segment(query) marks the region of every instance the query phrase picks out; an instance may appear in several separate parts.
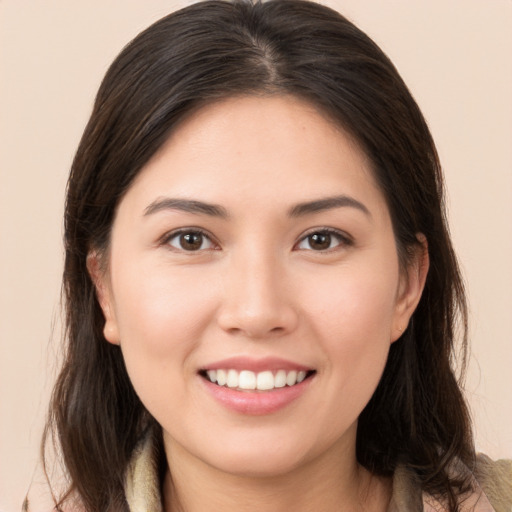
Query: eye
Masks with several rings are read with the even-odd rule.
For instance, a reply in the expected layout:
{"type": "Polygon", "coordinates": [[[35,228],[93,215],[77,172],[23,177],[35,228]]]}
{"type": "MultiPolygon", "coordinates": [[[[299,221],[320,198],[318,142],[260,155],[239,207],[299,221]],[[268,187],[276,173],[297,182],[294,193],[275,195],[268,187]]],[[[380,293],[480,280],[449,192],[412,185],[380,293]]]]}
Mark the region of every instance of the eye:
{"type": "Polygon", "coordinates": [[[197,230],[181,230],[181,231],[173,233],[166,238],[165,243],[176,249],[181,251],[194,252],[213,249],[215,246],[210,237],[201,231],[197,230]]]}
{"type": "Polygon", "coordinates": [[[347,236],[337,231],[328,229],[321,229],[309,233],[299,241],[296,247],[300,250],[327,251],[339,247],[337,246],[346,245],[351,245],[352,243],[351,239],[347,236]]]}

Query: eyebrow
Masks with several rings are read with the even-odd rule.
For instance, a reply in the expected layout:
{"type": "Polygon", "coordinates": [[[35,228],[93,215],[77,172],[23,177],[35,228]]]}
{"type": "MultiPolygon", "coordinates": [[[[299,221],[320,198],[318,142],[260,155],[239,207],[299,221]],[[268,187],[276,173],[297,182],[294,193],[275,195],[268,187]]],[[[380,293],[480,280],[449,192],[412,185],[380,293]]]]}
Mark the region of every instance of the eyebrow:
{"type": "Polygon", "coordinates": [[[368,208],[361,202],[349,196],[343,195],[338,196],[328,197],[308,202],[300,203],[292,207],[289,211],[289,216],[294,217],[300,217],[305,215],[312,214],[336,208],[345,207],[350,207],[359,210],[369,217],[371,217],[371,214],[368,208]]]}
{"type": "MultiPolygon", "coordinates": [[[[219,205],[196,200],[177,198],[165,198],[156,198],[144,211],[144,216],[148,216],[161,211],[170,210],[175,210],[193,214],[204,215],[225,219],[229,218],[229,214],[225,208],[219,205]]],[[[289,217],[299,217],[341,207],[351,207],[359,210],[371,218],[371,213],[365,205],[359,201],[349,196],[343,195],[339,195],[297,204],[288,211],[289,217]]]]}
{"type": "Polygon", "coordinates": [[[217,205],[196,200],[171,198],[158,198],[149,205],[144,211],[144,217],[165,210],[175,210],[195,214],[199,214],[222,218],[225,219],[229,217],[228,213],[224,207],[217,205]]]}

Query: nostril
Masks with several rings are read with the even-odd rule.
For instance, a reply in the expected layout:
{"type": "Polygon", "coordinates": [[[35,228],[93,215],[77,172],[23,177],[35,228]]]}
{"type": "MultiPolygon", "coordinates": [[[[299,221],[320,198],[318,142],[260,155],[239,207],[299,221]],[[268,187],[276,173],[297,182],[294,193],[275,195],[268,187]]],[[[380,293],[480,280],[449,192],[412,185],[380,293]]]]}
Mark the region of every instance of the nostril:
{"type": "Polygon", "coordinates": [[[243,335],[252,339],[263,339],[269,336],[278,336],[289,333],[295,329],[298,323],[298,315],[294,308],[288,303],[274,304],[262,301],[256,301],[252,306],[241,303],[235,303],[231,300],[224,303],[218,313],[217,321],[219,326],[226,332],[232,335],[243,335]]]}

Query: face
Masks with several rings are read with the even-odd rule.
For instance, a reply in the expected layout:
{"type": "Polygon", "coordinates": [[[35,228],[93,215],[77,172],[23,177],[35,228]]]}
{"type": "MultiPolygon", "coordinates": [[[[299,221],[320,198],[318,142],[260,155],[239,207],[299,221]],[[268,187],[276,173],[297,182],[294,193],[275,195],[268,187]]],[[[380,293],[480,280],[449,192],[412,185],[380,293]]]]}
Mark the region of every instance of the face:
{"type": "Polygon", "coordinates": [[[120,203],[113,226],[107,274],[97,275],[94,254],[89,263],[106,320],[104,333],[109,342],[120,344],[132,384],[147,409],[163,427],[166,449],[227,472],[254,475],[285,473],[329,454],[354,458],[356,421],[380,381],[390,346],[407,324],[421,293],[422,279],[416,265],[400,270],[390,216],[383,195],[376,185],[367,158],[351,138],[305,102],[286,96],[261,98],[247,97],[232,99],[207,106],[187,119],[141,172],[120,203]]]}

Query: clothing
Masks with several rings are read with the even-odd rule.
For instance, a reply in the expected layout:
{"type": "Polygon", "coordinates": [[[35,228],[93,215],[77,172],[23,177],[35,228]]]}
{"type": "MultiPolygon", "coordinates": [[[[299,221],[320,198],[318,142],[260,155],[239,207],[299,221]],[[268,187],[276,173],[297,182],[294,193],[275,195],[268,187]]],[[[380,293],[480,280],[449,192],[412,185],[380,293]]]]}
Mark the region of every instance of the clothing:
{"type": "MultiPolygon", "coordinates": [[[[131,512],[163,512],[158,471],[158,449],[152,435],[147,435],[135,449],[126,473],[125,490],[126,498],[131,512]]],[[[462,505],[463,512],[512,512],[512,460],[493,461],[484,455],[478,455],[476,468],[473,474],[475,491],[462,505]]],[[[387,512],[444,512],[443,507],[431,497],[422,492],[413,471],[402,466],[397,468],[393,478],[393,487],[392,498],[387,512]]],[[[41,501],[31,499],[36,489],[31,490],[24,512],[53,512],[53,506],[43,506],[41,501]]]]}
{"type": "MultiPolygon", "coordinates": [[[[512,512],[512,460],[505,460],[494,462],[484,455],[479,455],[477,461],[477,468],[474,474],[474,482],[475,492],[463,504],[463,511],[480,512],[512,512]]],[[[157,473],[157,454],[152,438],[148,438],[136,448],[127,472],[125,488],[126,497],[130,507],[130,512],[163,512],[160,493],[160,485],[157,473]]],[[[396,470],[393,480],[393,495],[387,512],[439,512],[443,510],[442,506],[431,497],[422,493],[413,472],[404,467],[400,467],[396,470]]]]}

